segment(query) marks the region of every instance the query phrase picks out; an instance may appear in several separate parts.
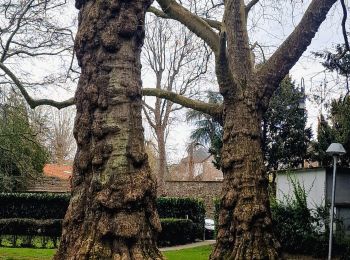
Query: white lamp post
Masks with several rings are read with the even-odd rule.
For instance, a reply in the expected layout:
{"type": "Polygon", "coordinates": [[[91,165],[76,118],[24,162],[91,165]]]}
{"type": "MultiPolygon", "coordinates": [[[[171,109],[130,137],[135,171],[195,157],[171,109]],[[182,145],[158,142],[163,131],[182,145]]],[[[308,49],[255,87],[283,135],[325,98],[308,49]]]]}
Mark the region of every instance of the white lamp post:
{"type": "Polygon", "coordinates": [[[330,221],[330,226],[329,239],[329,243],[328,260],[331,260],[332,250],[333,226],[334,210],[335,194],[336,176],[336,172],[337,156],[339,156],[345,154],[346,152],[342,144],[338,143],[332,143],[328,148],[326,152],[327,153],[333,156],[333,171],[332,192],[331,204],[330,221]]]}

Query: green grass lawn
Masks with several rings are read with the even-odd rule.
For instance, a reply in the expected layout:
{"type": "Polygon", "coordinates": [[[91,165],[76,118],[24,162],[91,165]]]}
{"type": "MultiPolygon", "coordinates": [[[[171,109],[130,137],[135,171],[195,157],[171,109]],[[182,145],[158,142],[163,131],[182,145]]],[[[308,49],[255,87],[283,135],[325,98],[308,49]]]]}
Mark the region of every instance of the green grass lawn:
{"type": "MultiPolygon", "coordinates": [[[[56,250],[54,249],[42,249],[20,248],[6,248],[0,247],[0,260],[51,260],[56,250]]],[[[207,245],[209,246],[204,246],[187,249],[172,251],[163,252],[167,260],[208,260],[209,256],[213,246],[207,245]]],[[[286,259],[314,260],[317,259],[307,256],[293,256],[287,255],[286,259]]]]}
{"type": "MultiPolygon", "coordinates": [[[[0,248],[0,260],[48,260],[52,258],[55,252],[55,249],[42,249],[20,248],[0,248]]],[[[168,260],[189,260],[187,259],[196,260],[207,260],[211,251],[212,247],[210,246],[201,246],[201,247],[172,251],[163,252],[168,260]]]]}
{"type": "Polygon", "coordinates": [[[195,260],[205,260],[209,259],[209,256],[212,250],[212,245],[207,245],[209,246],[204,246],[187,249],[172,251],[163,252],[163,253],[166,257],[169,260],[190,260],[188,259],[195,260]]]}
{"type": "Polygon", "coordinates": [[[54,249],[42,249],[22,248],[0,248],[0,260],[47,260],[52,259],[53,256],[56,250],[54,249]]]}

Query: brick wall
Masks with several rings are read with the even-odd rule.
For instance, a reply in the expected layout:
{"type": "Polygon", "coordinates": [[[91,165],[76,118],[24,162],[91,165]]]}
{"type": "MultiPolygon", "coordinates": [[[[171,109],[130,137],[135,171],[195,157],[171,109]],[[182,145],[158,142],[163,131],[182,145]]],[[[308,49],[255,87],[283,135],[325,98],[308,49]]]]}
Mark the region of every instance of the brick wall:
{"type": "Polygon", "coordinates": [[[165,188],[167,196],[176,197],[190,197],[199,198],[203,199],[205,204],[206,210],[206,216],[210,218],[214,218],[214,201],[213,203],[214,198],[219,198],[222,186],[222,181],[166,181],[166,188],[165,188]]]}

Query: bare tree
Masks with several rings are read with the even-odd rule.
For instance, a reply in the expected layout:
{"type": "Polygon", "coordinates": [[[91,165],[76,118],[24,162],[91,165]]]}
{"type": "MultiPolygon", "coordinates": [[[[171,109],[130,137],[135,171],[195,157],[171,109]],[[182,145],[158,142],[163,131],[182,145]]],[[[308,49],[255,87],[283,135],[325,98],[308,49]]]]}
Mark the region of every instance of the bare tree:
{"type": "MultiPolygon", "coordinates": [[[[262,117],[267,108],[272,94],[309,45],[317,30],[336,0],[312,0],[298,25],[264,64],[260,66],[255,66],[248,35],[247,22],[249,13],[256,7],[264,8],[263,1],[255,0],[246,3],[242,0],[226,0],[220,4],[223,15],[222,21],[214,22],[206,17],[201,17],[202,13],[197,11],[191,11],[181,2],[169,0],[157,0],[161,10],[154,7],[150,10],[161,17],[179,21],[207,43],[215,54],[216,62],[216,73],[221,93],[224,99],[222,106],[216,106],[222,108],[223,113],[218,112],[210,105],[199,104],[195,101],[186,100],[186,104],[222,120],[224,128],[221,167],[224,174],[224,178],[219,217],[217,243],[215,248],[211,255],[211,259],[278,259],[280,255],[280,246],[273,233],[267,188],[268,182],[267,176],[263,161],[261,133],[261,125],[262,117]]],[[[173,93],[167,95],[158,90],[152,90],[154,95],[169,99],[176,103],[183,103],[183,98],[173,93]]]]}
{"type": "MultiPolygon", "coordinates": [[[[161,229],[155,207],[155,188],[144,151],[141,121],[141,90],[139,58],[143,37],[144,15],[151,1],[101,1],[77,0],[76,5],[80,10],[80,24],[75,46],[82,71],[76,96],[77,116],[75,131],[78,146],[73,175],[73,196],[65,219],[61,245],[54,259],[162,259],[154,243],[154,234],[161,229]]],[[[224,173],[224,179],[219,220],[218,240],[210,259],[280,259],[279,245],[273,234],[267,187],[268,181],[263,162],[261,134],[261,121],[273,92],[307,48],[336,0],[312,0],[297,26],[263,65],[255,67],[247,30],[247,17],[260,1],[226,0],[221,7],[224,14],[221,22],[202,17],[196,8],[193,12],[174,0],[156,0],[162,9],[152,9],[154,13],[165,18],[178,20],[204,41],[213,50],[216,61],[216,73],[220,90],[224,100],[222,105],[209,104],[191,99],[166,90],[154,89],[144,89],[142,93],[167,99],[171,101],[209,114],[222,120],[224,127],[221,167],[224,173]]],[[[30,100],[27,95],[26,99],[37,105],[49,102],[30,100]]]]}
{"type": "MultiPolygon", "coordinates": [[[[74,25],[71,21],[76,17],[68,17],[62,19],[61,14],[67,10],[68,5],[66,0],[52,1],[54,0],[5,0],[0,3],[0,87],[10,86],[17,88],[26,99],[30,106],[33,107],[32,99],[27,92],[28,89],[37,90],[42,90],[48,86],[55,87],[62,87],[67,88],[78,75],[78,71],[76,71],[76,62],[74,62],[73,40],[73,34],[74,25]]],[[[55,105],[59,104],[54,102],[55,105]]]]}
{"type": "Polygon", "coordinates": [[[49,137],[48,135],[49,143],[49,147],[51,154],[51,158],[55,163],[62,164],[72,159],[75,151],[76,147],[75,141],[73,135],[73,123],[75,115],[75,111],[73,109],[67,108],[63,110],[58,110],[52,107],[51,111],[51,115],[50,122],[48,127],[49,131],[49,137]]]}
{"type": "Polygon", "coordinates": [[[37,137],[41,144],[46,147],[50,155],[50,161],[54,163],[62,164],[71,162],[74,156],[76,149],[76,143],[73,134],[73,126],[75,115],[75,108],[71,107],[60,110],[56,109],[58,108],[44,106],[29,111],[29,114],[32,127],[36,130],[37,137]]]}
{"type": "MultiPolygon", "coordinates": [[[[198,92],[198,84],[204,80],[204,76],[207,71],[210,53],[203,42],[199,41],[195,35],[172,21],[168,21],[150,16],[147,24],[146,31],[146,38],[143,53],[143,58],[147,71],[151,70],[154,74],[155,78],[155,88],[161,90],[171,91],[183,96],[192,96],[198,92]]],[[[166,142],[170,126],[173,121],[173,112],[179,110],[184,107],[175,104],[170,101],[156,97],[153,106],[150,101],[143,101],[143,111],[157,142],[157,149],[159,158],[157,174],[158,194],[162,195],[164,192],[165,181],[167,173],[166,142]]]]}

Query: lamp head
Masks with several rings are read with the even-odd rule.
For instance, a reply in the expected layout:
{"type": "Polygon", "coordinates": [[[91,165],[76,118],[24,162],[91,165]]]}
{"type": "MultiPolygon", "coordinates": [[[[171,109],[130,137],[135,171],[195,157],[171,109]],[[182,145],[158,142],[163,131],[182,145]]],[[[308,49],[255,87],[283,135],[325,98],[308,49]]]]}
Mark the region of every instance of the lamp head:
{"type": "Polygon", "coordinates": [[[343,146],[341,145],[343,144],[337,143],[332,143],[328,148],[326,151],[327,154],[334,155],[342,155],[346,153],[346,152],[343,146]]]}

